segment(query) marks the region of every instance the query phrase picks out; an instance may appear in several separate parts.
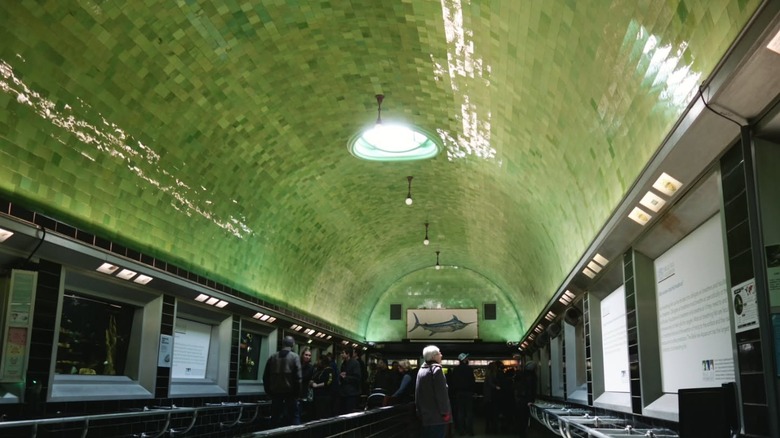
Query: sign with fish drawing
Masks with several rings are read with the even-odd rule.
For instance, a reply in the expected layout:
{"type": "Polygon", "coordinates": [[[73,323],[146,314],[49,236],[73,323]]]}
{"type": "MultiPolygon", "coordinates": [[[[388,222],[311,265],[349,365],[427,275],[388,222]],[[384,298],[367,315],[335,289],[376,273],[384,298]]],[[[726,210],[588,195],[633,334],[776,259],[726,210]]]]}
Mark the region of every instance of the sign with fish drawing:
{"type": "Polygon", "coordinates": [[[478,338],[478,309],[407,309],[407,339],[414,339],[425,340],[432,339],[469,340],[478,338]]]}

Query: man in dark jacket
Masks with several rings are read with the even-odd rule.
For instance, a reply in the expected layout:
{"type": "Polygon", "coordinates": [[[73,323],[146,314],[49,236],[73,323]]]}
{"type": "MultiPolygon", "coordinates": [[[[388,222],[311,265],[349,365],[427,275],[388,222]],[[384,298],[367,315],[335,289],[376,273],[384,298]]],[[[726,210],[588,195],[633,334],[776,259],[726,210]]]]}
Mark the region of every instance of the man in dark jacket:
{"type": "Polygon", "coordinates": [[[473,371],[468,363],[468,353],[461,353],[458,357],[460,364],[453,369],[450,379],[450,383],[455,397],[455,415],[454,419],[456,428],[460,435],[474,435],[473,418],[473,398],[475,387],[475,379],[473,371]]]}
{"type": "Polygon", "coordinates": [[[270,356],[266,364],[263,376],[263,380],[265,391],[271,398],[272,403],[271,408],[272,419],[276,427],[294,424],[300,424],[300,420],[298,408],[298,399],[300,392],[302,377],[301,364],[299,356],[291,350],[295,344],[293,337],[287,336],[283,340],[283,348],[276,353],[270,356]]]}
{"type": "Polygon", "coordinates": [[[339,377],[339,387],[341,402],[341,414],[355,412],[361,392],[362,377],[360,364],[357,360],[355,352],[352,347],[345,347],[341,354],[342,362],[339,377]]]}
{"type": "Polygon", "coordinates": [[[452,420],[451,410],[446,380],[441,365],[442,356],[437,346],[426,346],[423,352],[423,358],[425,362],[420,368],[417,375],[415,391],[415,402],[417,414],[422,424],[421,438],[444,438],[446,434],[448,425],[452,420]]]}

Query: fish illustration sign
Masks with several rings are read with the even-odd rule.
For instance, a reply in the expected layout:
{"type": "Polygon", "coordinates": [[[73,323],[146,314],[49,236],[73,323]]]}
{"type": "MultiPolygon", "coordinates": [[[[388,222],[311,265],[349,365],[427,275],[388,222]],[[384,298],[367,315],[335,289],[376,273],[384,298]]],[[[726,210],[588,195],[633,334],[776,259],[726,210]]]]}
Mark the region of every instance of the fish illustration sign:
{"type": "Polygon", "coordinates": [[[478,339],[478,309],[407,309],[407,338],[412,339],[478,339]]]}

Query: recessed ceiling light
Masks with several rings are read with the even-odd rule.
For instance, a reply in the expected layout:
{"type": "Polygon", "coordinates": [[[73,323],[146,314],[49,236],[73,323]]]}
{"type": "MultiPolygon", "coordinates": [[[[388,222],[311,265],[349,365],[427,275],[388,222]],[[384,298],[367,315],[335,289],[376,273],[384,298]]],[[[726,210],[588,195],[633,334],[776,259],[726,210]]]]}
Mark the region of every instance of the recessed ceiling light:
{"type": "Polygon", "coordinates": [[[556,314],[554,312],[550,311],[546,314],[545,318],[546,320],[551,321],[555,318],[556,314]]]}
{"type": "Polygon", "coordinates": [[[220,301],[219,300],[219,299],[215,297],[212,297],[207,300],[206,299],[206,304],[211,305],[213,305],[220,301]]]}
{"type": "Polygon", "coordinates": [[[640,204],[644,206],[654,212],[657,212],[665,205],[666,201],[651,191],[648,191],[640,201],[640,204]]]}
{"type": "Polygon", "coordinates": [[[99,267],[98,266],[97,271],[103,273],[111,275],[119,269],[119,267],[115,265],[108,263],[104,263],[99,267]]]}
{"type": "Polygon", "coordinates": [[[567,305],[572,302],[575,296],[575,294],[568,290],[567,289],[561,297],[560,297],[558,301],[562,304],[567,305]]]}
{"type": "Polygon", "coordinates": [[[332,335],[327,335],[326,340],[330,340],[332,337],[332,335]]]}
{"type": "MultiPolygon", "coordinates": [[[[270,323],[271,323],[275,322],[277,318],[275,317],[269,317],[267,321],[265,322],[270,323]]],[[[262,321],[262,318],[261,319],[262,321]]]]}
{"type": "Polygon", "coordinates": [[[115,276],[118,278],[126,280],[129,280],[134,277],[137,273],[137,272],[127,269],[123,269],[115,276]]]}
{"type": "Polygon", "coordinates": [[[596,275],[597,274],[590,269],[586,267],[582,272],[587,276],[592,279],[592,277],[593,279],[596,275]]]}
{"type": "Polygon", "coordinates": [[[141,274],[133,280],[136,283],[144,285],[149,283],[153,279],[152,277],[141,274]]]}
{"type": "Polygon", "coordinates": [[[593,260],[600,264],[601,266],[605,266],[610,262],[605,258],[598,253],[594,255],[593,260]]]}
{"type": "Polygon", "coordinates": [[[271,319],[270,315],[262,315],[262,316],[258,318],[262,321],[274,322],[271,319]]]}
{"type": "Polygon", "coordinates": [[[767,46],[768,49],[771,50],[776,53],[780,54],[780,31],[778,31],[772,39],[767,46]]]}
{"type": "Polygon", "coordinates": [[[223,308],[228,305],[228,302],[223,300],[220,300],[215,306],[219,308],[223,308]]]}
{"type": "Polygon", "coordinates": [[[635,207],[632,211],[628,216],[628,217],[636,222],[641,225],[644,225],[653,217],[638,207],[635,207]]]}
{"type": "Polygon", "coordinates": [[[260,312],[258,312],[252,317],[255,319],[259,319],[264,316],[264,314],[260,312]]]}
{"type": "Polygon", "coordinates": [[[591,270],[596,273],[600,272],[602,268],[599,264],[594,261],[592,261],[588,263],[587,267],[591,270]]]}
{"type": "Polygon", "coordinates": [[[679,181],[669,175],[665,173],[662,173],[653,185],[653,188],[666,195],[671,197],[676,193],[683,184],[679,181]]]}
{"type": "Polygon", "coordinates": [[[0,228],[0,242],[3,242],[14,234],[13,232],[0,228]]]}
{"type": "Polygon", "coordinates": [[[199,302],[204,302],[211,297],[205,294],[200,294],[194,299],[199,302]]]}

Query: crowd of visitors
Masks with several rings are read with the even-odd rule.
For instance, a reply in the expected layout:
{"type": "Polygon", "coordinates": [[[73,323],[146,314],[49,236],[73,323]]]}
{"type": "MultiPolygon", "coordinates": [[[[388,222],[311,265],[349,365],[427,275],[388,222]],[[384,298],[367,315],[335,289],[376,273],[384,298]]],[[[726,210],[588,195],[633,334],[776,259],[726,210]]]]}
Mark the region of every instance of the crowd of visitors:
{"type": "Polygon", "coordinates": [[[272,404],[271,408],[272,420],[275,426],[286,426],[384,405],[404,404],[414,401],[423,437],[444,437],[452,425],[452,431],[459,436],[473,436],[475,432],[475,411],[483,413],[486,433],[518,433],[521,438],[527,436],[530,417],[529,406],[536,399],[537,379],[534,361],[524,362],[519,356],[507,366],[500,360],[489,362],[479,380],[475,376],[476,368],[471,366],[468,353],[458,354],[458,366],[446,369],[442,366],[442,354],[438,347],[431,345],[424,348],[418,367],[412,367],[409,360],[394,361],[389,366],[384,358],[375,356],[363,358],[357,350],[347,346],[339,352],[338,359],[328,352],[320,352],[315,361],[311,349],[306,345],[296,355],[294,338],[287,336],[282,340],[282,348],[268,358],[263,375],[263,382],[272,404]]]}

